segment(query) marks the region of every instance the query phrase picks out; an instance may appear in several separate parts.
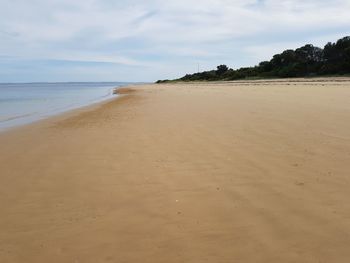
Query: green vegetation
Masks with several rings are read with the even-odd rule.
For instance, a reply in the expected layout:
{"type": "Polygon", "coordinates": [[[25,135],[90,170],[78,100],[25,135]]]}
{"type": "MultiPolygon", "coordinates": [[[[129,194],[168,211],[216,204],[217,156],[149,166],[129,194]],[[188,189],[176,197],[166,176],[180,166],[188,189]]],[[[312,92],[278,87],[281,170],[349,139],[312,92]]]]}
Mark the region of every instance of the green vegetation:
{"type": "Polygon", "coordinates": [[[332,75],[341,75],[350,74],[350,36],[338,40],[336,43],[327,43],[323,49],[309,44],[294,50],[286,50],[280,54],[275,54],[270,61],[264,61],[253,67],[240,68],[236,70],[228,68],[226,65],[219,65],[216,70],[207,71],[193,74],[188,74],[180,79],[172,80],[160,80],[156,83],[162,83],[174,81],[204,81],[233,80],[246,79],[269,78],[282,78],[305,77],[323,76],[332,75]]]}

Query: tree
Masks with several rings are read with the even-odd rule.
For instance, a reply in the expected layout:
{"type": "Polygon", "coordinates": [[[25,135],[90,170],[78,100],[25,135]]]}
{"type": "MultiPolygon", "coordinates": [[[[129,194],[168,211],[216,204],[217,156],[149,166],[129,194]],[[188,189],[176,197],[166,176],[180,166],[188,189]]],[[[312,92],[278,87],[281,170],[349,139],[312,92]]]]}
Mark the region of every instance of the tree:
{"type": "Polygon", "coordinates": [[[219,75],[222,75],[230,69],[225,65],[219,65],[218,67],[217,65],[217,69],[216,73],[219,75]]]}
{"type": "Polygon", "coordinates": [[[327,43],[323,49],[308,44],[294,50],[289,49],[279,54],[274,55],[270,61],[265,61],[261,62],[256,66],[237,69],[230,69],[225,65],[219,65],[216,70],[207,71],[193,74],[189,74],[180,79],[184,81],[199,81],[204,80],[208,81],[227,80],[233,80],[249,78],[288,77],[323,76],[321,75],[335,74],[339,75],[344,74],[350,74],[350,37],[345,37],[333,43],[331,42],[327,43]]]}

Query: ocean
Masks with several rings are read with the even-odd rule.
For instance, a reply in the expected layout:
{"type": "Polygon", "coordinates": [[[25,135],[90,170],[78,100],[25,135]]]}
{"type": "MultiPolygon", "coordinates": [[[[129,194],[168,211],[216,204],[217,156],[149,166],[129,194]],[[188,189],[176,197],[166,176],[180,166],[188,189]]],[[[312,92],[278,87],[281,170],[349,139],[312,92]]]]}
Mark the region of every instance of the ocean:
{"type": "Polygon", "coordinates": [[[0,83],[0,131],[17,126],[30,123],[73,109],[81,107],[112,98],[114,88],[130,84],[131,83],[113,82],[95,82],[81,83],[74,82],[70,83],[0,83]]]}

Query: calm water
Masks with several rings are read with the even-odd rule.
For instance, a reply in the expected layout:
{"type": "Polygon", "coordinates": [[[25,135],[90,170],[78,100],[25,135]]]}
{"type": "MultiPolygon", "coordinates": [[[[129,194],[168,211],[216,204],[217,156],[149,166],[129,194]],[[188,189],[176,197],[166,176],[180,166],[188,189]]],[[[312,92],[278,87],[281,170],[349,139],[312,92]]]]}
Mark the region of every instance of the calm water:
{"type": "Polygon", "coordinates": [[[69,110],[105,100],[113,97],[113,89],[120,86],[127,85],[127,83],[113,82],[103,82],[101,83],[32,83],[10,84],[0,83],[0,131],[12,127],[29,123],[69,110]]]}

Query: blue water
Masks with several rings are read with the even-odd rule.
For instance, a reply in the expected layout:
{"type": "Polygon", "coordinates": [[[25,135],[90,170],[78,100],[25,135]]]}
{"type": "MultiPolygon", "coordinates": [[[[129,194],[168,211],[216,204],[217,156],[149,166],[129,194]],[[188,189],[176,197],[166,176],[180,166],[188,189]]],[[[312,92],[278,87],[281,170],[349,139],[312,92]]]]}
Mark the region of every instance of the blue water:
{"type": "Polygon", "coordinates": [[[113,82],[102,82],[100,83],[25,83],[17,84],[0,83],[0,131],[13,127],[33,122],[53,115],[108,99],[113,97],[113,88],[123,86],[129,83],[113,82]]]}

